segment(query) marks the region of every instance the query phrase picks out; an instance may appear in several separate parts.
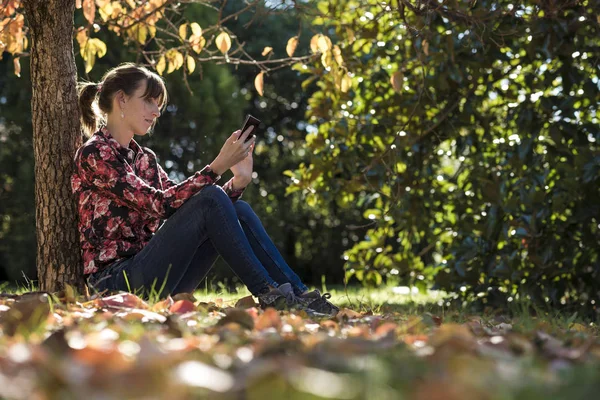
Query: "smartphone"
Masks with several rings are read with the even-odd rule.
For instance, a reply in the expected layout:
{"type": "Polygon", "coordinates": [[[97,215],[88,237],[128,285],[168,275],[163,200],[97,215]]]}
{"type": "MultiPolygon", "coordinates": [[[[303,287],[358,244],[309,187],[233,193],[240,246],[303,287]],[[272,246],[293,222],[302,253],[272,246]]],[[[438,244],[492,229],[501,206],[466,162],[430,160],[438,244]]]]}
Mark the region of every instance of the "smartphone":
{"type": "Polygon", "coordinates": [[[241,130],[240,137],[239,135],[238,140],[240,139],[242,135],[250,126],[254,126],[254,128],[250,134],[248,136],[245,141],[245,142],[249,141],[256,132],[259,125],[261,121],[258,119],[249,114],[246,117],[245,121],[241,130]]]}

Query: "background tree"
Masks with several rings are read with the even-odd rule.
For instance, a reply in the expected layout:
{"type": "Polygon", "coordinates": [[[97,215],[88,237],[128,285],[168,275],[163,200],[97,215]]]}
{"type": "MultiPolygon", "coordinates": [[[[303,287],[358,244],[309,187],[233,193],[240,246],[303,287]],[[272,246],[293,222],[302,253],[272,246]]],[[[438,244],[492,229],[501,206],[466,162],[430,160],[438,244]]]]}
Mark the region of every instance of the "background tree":
{"type": "Polygon", "coordinates": [[[314,21],[328,29],[331,39],[324,37],[314,42],[314,50],[324,51],[320,61],[297,66],[298,71],[308,73],[318,88],[309,101],[308,120],[320,128],[306,137],[311,160],[290,173],[295,181],[288,190],[302,190],[316,207],[333,200],[343,207],[361,207],[370,229],[363,240],[346,253],[347,276],[380,284],[383,276],[399,276],[404,282],[424,287],[433,280],[437,287],[486,303],[502,304],[517,298],[555,306],[595,309],[600,297],[600,203],[600,163],[598,117],[599,93],[600,5],[599,1],[524,1],[481,0],[468,2],[395,0],[390,2],[338,0],[319,2],[314,21]]]}

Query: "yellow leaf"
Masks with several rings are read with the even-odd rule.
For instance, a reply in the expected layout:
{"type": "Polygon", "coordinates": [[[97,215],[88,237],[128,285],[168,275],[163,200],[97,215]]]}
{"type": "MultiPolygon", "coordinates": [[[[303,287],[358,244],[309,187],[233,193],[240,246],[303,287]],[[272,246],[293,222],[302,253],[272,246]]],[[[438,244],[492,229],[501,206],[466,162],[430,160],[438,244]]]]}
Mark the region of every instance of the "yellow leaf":
{"type": "Polygon", "coordinates": [[[322,65],[326,68],[330,67],[332,62],[332,59],[331,52],[327,51],[322,53],[321,58],[322,65]]]}
{"type": "Polygon", "coordinates": [[[335,59],[339,66],[343,66],[344,62],[343,58],[341,54],[341,50],[338,45],[335,45],[333,48],[333,54],[335,59]]]}
{"type": "Polygon", "coordinates": [[[19,58],[17,57],[18,58],[14,58],[13,62],[15,75],[18,77],[22,76],[21,75],[21,67],[19,58]]]}
{"type": "Polygon", "coordinates": [[[171,73],[175,70],[177,70],[183,66],[184,59],[182,54],[178,51],[174,49],[170,49],[165,55],[165,56],[168,62],[167,70],[167,74],[171,73]]]}
{"type": "MultiPolygon", "coordinates": [[[[206,42],[206,40],[204,37],[200,36],[199,38],[195,39],[194,40],[192,43],[192,48],[196,53],[200,53],[204,47],[206,42]]],[[[193,37],[190,37],[190,42],[192,38],[193,37]]]]}
{"type": "Polygon", "coordinates": [[[106,54],[106,46],[100,39],[94,38],[89,38],[86,42],[83,48],[82,56],[85,62],[85,71],[88,72],[94,67],[96,57],[101,58],[106,54]]]}
{"type": "Polygon", "coordinates": [[[400,92],[402,90],[403,80],[403,74],[401,71],[397,71],[390,77],[390,82],[393,88],[396,92],[400,92]]]}
{"type": "Polygon", "coordinates": [[[83,48],[88,39],[88,33],[86,29],[82,28],[81,28],[77,31],[76,35],[76,39],[77,41],[80,46],[80,50],[82,53],[82,57],[83,55],[83,48]]]}
{"type": "Polygon", "coordinates": [[[288,40],[286,48],[286,51],[289,57],[292,57],[297,47],[298,43],[298,38],[296,35],[288,40]]]}
{"type": "Polygon", "coordinates": [[[105,23],[112,15],[114,11],[113,4],[113,3],[108,0],[96,0],[96,4],[97,4],[99,8],[99,12],[100,16],[105,23]]]}
{"type": "Polygon", "coordinates": [[[182,40],[185,41],[187,37],[187,23],[183,23],[185,24],[180,25],[179,30],[179,35],[182,40]]]}
{"type": "Polygon", "coordinates": [[[135,0],[126,0],[127,3],[131,9],[135,9],[137,5],[136,6],[135,0]]]}
{"type": "Polygon", "coordinates": [[[318,40],[321,35],[322,34],[316,34],[311,38],[310,45],[311,50],[313,54],[318,52],[319,51],[318,44],[318,40]]]}
{"type": "Polygon", "coordinates": [[[148,29],[146,25],[139,24],[132,26],[130,33],[135,39],[137,41],[141,44],[145,44],[147,39],[148,33],[148,29]]]}
{"type": "Polygon", "coordinates": [[[255,78],[254,84],[257,91],[261,96],[263,96],[264,78],[264,73],[262,70],[255,78]]]}
{"type": "Polygon", "coordinates": [[[427,40],[423,40],[422,45],[423,51],[427,57],[429,54],[429,44],[427,40]]]}
{"type": "Polygon", "coordinates": [[[199,24],[195,22],[194,22],[190,24],[190,27],[192,31],[193,35],[198,37],[202,36],[202,30],[199,24]]]}
{"type": "Polygon", "coordinates": [[[224,55],[228,52],[231,47],[231,39],[229,35],[225,32],[221,32],[217,37],[215,41],[217,47],[224,55]]]}
{"type": "Polygon", "coordinates": [[[352,81],[351,77],[347,74],[344,74],[342,78],[341,79],[341,91],[344,93],[348,92],[352,85],[352,81]]]}
{"type": "Polygon", "coordinates": [[[157,64],[156,65],[156,70],[160,76],[161,75],[162,75],[166,67],[166,60],[164,55],[162,56],[161,56],[157,64]]]}
{"type": "Polygon", "coordinates": [[[320,52],[325,52],[329,51],[332,47],[332,43],[329,37],[322,35],[321,34],[317,40],[317,46],[320,52]]]}
{"type": "Polygon", "coordinates": [[[196,64],[195,59],[192,57],[188,55],[186,61],[187,59],[187,69],[190,74],[195,70],[196,64]]]}
{"type": "Polygon", "coordinates": [[[353,30],[347,27],[346,30],[347,37],[348,39],[348,43],[351,44],[355,41],[355,34],[353,30]]]}
{"type": "Polygon", "coordinates": [[[83,0],[82,6],[84,15],[87,21],[91,24],[93,24],[95,15],[96,7],[94,0],[83,0]]]}
{"type": "Polygon", "coordinates": [[[273,48],[268,46],[264,48],[261,54],[263,56],[265,56],[269,54],[273,51],[273,48]]]}

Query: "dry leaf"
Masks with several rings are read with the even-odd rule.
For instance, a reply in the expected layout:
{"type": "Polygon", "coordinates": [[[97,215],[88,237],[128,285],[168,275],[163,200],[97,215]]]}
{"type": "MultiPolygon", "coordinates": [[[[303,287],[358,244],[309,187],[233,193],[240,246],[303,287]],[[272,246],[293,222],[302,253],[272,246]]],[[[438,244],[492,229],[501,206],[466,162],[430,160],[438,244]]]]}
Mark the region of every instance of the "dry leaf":
{"type": "Polygon", "coordinates": [[[95,23],[94,22],[95,15],[96,9],[95,1],[93,0],[83,0],[82,6],[84,15],[87,21],[91,24],[95,23]]]}
{"type": "Polygon", "coordinates": [[[318,44],[318,40],[321,35],[322,34],[317,34],[312,37],[310,42],[310,46],[312,53],[316,53],[319,51],[318,44]]]}
{"type": "Polygon", "coordinates": [[[286,51],[289,57],[292,57],[297,47],[298,43],[298,36],[294,36],[288,40],[286,47],[286,51]]]}
{"type": "Polygon", "coordinates": [[[403,74],[401,71],[397,71],[390,77],[390,82],[393,88],[396,92],[401,92],[403,83],[403,74]]]}
{"type": "Polygon", "coordinates": [[[337,45],[336,44],[333,48],[333,53],[335,61],[337,62],[340,67],[343,66],[344,62],[343,58],[341,54],[341,50],[339,46],[337,45]]]}
{"type": "Polygon", "coordinates": [[[187,23],[183,23],[185,24],[180,25],[179,30],[179,35],[182,40],[185,41],[187,37],[187,23]]]}
{"type": "Polygon", "coordinates": [[[350,319],[360,318],[362,315],[359,313],[353,310],[346,308],[342,308],[338,313],[335,318],[341,321],[345,318],[350,319]]]}
{"type": "Polygon", "coordinates": [[[188,55],[186,59],[187,61],[187,68],[189,74],[193,73],[196,67],[196,63],[194,58],[188,55]]]}
{"type": "Polygon", "coordinates": [[[157,64],[156,65],[156,70],[160,76],[161,75],[162,75],[166,67],[166,60],[164,55],[162,56],[161,56],[157,64]]]}
{"type": "Polygon", "coordinates": [[[133,294],[129,293],[120,293],[115,295],[110,296],[96,299],[93,302],[96,307],[101,308],[132,308],[149,309],[148,305],[141,299],[137,296],[133,294]]]}
{"type": "Polygon", "coordinates": [[[17,57],[13,59],[14,71],[16,76],[19,77],[21,76],[21,70],[20,59],[17,57]]]}
{"type": "Polygon", "coordinates": [[[264,76],[264,72],[262,70],[255,78],[254,82],[255,86],[256,89],[260,96],[263,96],[264,76]]]}
{"type": "Polygon", "coordinates": [[[250,308],[258,306],[257,305],[252,295],[249,295],[238,300],[235,305],[235,308],[241,308],[245,309],[250,308]]]}
{"type": "Polygon", "coordinates": [[[266,56],[272,52],[273,50],[273,48],[268,46],[264,48],[261,54],[262,56],[266,56]]]}
{"type": "Polygon", "coordinates": [[[352,85],[352,81],[351,77],[347,74],[344,74],[341,79],[341,82],[340,87],[342,92],[344,93],[348,92],[352,85]]]}
{"type": "Polygon", "coordinates": [[[281,328],[282,322],[278,312],[273,308],[269,307],[258,317],[254,327],[259,331],[268,328],[274,328],[278,330],[281,328]]]}
{"type": "Polygon", "coordinates": [[[327,52],[332,49],[332,43],[329,37],[327,37],[327,36],[320,34],[317,40],[317,46],[320,52],[327,52]]]}
{"type": "Polygon", "coordinates": [[[191,32],[192,30],[192,35],[198,37],[202,36],[202,30],[199,24],[195,22],[194,22],[190,24],[191,32]]]}
{"type": "Polygon", "coordinates": [[[429,54],[429,44],[427,40],[423,40],[422,44],[422,48],[425,55],[428,56],[429,54]]]}
{"type": "Polygon", "coordinates": [[[217,37],[215,41],[217,47],[224,55],[228,52],[231,47],[231,39],[229,35],[225,32],[221,32],[217,37]]]}
{"type": "Polygon", "coordinates": [[[177,300],[169,309],[170,313],[183,314],[192,311],[196,310],[195,304],[188,300],[177,300]]]}

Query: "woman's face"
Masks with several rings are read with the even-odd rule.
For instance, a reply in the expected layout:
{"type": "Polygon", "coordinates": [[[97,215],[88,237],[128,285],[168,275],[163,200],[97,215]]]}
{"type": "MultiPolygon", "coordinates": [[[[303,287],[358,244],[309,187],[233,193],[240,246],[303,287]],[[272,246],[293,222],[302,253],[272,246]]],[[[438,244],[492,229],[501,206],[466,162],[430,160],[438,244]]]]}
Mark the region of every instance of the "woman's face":
{"type": "Polygon", "coordinates": [[[143,80],[136,91],[130,96],[124,96],[125,100],[121,105],[124,116],[124,123],[132,130],[135,135],[145,135],[154,124],[155,121],[160,115],[159,99],[146,98],[142,97],[146,90],[147,80],[143,80]]]}

